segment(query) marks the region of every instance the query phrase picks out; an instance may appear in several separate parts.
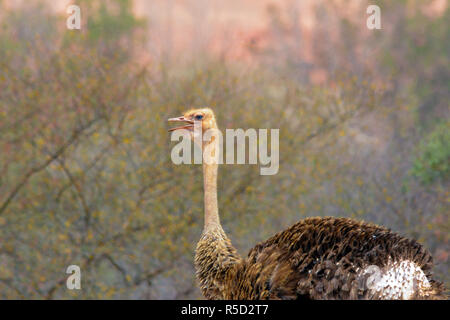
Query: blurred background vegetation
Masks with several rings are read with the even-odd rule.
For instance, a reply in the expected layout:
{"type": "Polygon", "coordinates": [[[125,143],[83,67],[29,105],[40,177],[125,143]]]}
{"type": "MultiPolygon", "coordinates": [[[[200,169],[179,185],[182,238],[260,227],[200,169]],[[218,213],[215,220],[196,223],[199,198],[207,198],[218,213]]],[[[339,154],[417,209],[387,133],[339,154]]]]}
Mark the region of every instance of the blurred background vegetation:
{"type": "MultiPolygon", "coordinates": [[[[177,116],[190,107],[209,106],[215,110],[220,128],[280,128],[280,170],[276,176],[260,176],[258,165],[222,165],[219,173],[219,203],[223,227],[243,256],[253,245],[306,216],[347,216],[380,224],[423,243],[435,257],[435,276],[449,288],[449,169],[450,151],[449,120],[450,48],[449,7],[446,0],[374,0],[382,9],[382,30],[366,30],[365,0],[349,12],[338,0],[314,3],[307,14],[317,22],[309,32],[309,58],[304,56],[306,39],[298,23],[301,1],[274,1],[265,8],[264,30],[244,39],[244,57],[229,56],[230,48],[224,45],[220,51],[209,50],[207,41],[196,41],[192,51],[178,50],[170,43],[155,54],[154,20],[136,14],[132,0],[91,1],[79,0],[83,22],[81,30],[66,30],[66,11],[55,12],[46,1],[28,1],[16,6],[9,1],[0,1],[0,298],[5,299],[171,299],[202,298],[194,280],[193,253],[203,225],[201,166],[175,166],[170,159],[171,146],[166,118],[177,116]],[[65,269],[73,263],[82,267],[82,290],[67,290],[65,269]]],[[[203,16],[203,6],[186,8],[195,19],[203,16]]],[[[171,27],[158,37],[171,39],[171,27]]],[[[171,0],[163,14],[171,17],[171,0]]]]}

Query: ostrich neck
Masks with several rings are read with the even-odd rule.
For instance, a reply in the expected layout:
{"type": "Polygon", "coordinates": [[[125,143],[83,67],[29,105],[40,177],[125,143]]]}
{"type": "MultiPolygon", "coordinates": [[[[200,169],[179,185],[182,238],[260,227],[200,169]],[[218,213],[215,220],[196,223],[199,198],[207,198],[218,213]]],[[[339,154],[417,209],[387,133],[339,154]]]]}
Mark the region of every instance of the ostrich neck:
{"type": "MultiPolygon", "coordinates": [[[[205,214],[204,229],[205,232],[210,231],[221,228],[218,210],[217,186],[218,163],[209,164],[203,161],[203,169],[204,191],[204,210],[205,214]]],[[[212,152],[217,152],[217,143],[214,139],[208,143],[210,145],[212,152]]],[[[205,149],[206,144],[203,146],[205,149]]]]}
{"type": "MultiPolygon", "coordinates": [[[[204,296],[209,299],[222,299],[226,298],[225,292],[227,276],[230,272],[241,260],[236,250],[232,245],[222,228],[219,219],[217,193],[217,181],[218,163],[209,164],[203,161],[204,187],[204,202],[205,218],[203,234],[197,245],[196,249],[195,260],[196,276],[201,289],[204,296]]],[[[218,152],[217,143],[213,139],[211,142],[202,144],[205,151],[205,146],[209,145],[211,153],[218,152]]]]}
{"type": "Polygon", "coordinates": [[[218,210],[217,189],[217,180],[218,164],[207,164],[203,163],[204,187],[204,207],[205,213],[204,230],[207,231],[219,228],[221,228],[218,210]]]}

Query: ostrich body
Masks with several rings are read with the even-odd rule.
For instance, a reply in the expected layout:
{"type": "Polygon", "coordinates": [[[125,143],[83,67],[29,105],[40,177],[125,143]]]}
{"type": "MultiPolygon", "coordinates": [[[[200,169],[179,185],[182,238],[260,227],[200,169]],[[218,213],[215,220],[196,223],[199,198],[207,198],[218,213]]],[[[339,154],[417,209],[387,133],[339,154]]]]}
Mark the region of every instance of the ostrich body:
{"type": "MultiPolygon", "coordinates": [[[[203,161],[205,223],[203,232],[196,248],[195,259],[196,277],[204,297],[208,299],[413,299],[435,299],[444,298],[442,285],[431,278],[432,258],[428,251],[414,240],[407,239],[383,227],[346,218],[322,217],[307,218],[280,232],[251,249],[246,258],[241,258],[222,229],[219,218],[217,199],[217,180],[218,164],[203,161]]],[[[194,139],[194,123],[201,121],[202,130],[217,129],[215,118],[211,108],[189,110],[181,117],[168,120],[184,122],[188,124],[168,131],[183,129],[194,139]]],[[[207,147],[214,153],[218,143],[213,137],[210,141],[202,142],[202,151],[207,147]]]]}

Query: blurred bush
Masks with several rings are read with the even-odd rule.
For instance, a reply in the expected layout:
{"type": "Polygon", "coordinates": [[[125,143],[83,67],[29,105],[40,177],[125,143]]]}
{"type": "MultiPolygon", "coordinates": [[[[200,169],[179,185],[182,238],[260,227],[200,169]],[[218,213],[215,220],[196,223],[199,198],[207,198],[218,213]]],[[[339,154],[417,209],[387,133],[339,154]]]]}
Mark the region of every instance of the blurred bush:
{"type": "Polygon", "coordinates": [[[418,178],[422,183],[429,184],[437,180],[445,181],[449,179],[450,169],[450,122],[443,122],[435,127],[433,131],[424,138],[419,148],[417,157],[414,162],[412,170],[412,174],[418,178]]]}

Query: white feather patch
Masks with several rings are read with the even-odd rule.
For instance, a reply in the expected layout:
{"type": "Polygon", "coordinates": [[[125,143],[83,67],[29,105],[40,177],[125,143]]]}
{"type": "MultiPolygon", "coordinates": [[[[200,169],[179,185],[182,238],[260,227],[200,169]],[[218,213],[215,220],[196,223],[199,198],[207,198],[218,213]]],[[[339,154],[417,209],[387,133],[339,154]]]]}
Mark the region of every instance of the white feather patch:
{"type": "Polygon", "coordinates": [[[405,260],[403,261],[391,261],[383,268],[373,265],[367,267],[360,271],[360,277],[366,278],[365,285],[374,294],[378,294],[381,299],[402,299],[406,300],[411,298],[416,293],[421,295],[426,293],[427,289],[432,288],[424,272],[413,262],[409,260],[405,260]]]}

